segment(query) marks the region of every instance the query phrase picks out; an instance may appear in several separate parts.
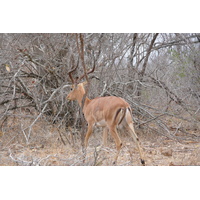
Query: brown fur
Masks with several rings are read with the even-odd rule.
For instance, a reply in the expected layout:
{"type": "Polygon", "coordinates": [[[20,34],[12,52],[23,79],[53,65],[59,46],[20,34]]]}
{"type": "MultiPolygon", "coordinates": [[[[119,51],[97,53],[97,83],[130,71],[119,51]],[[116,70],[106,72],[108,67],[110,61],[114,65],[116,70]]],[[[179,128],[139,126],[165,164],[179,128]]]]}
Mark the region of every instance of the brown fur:
{"type": "MultiPolygon", "coordinates": [[[[90,100],[90,99],[86,97],[85,102],[83,107],[83,111],[85,118],[88,123],[88,129],[85,138],[85,147],[87,147],[88,141],[89,138],[92,133],[93,127],[94,124],[98,124],[100,126],[104,127],[104,144],[105,144],[107,137],[108,130],[110,132],[116,144],[117,152],[115,159],[115,164],[117,161],[118,155],[120,151],[122,144],[121,140],[117,132],[117,127],[120,123],[124,122],[123,123],[127,128],[131,134],[135,142],[137,143],[139,150],[142,164],[144,164],[144,162],[142,152],[138,142],[138,138],[134,131],[132,118],[131,116],[131,112],[130,105],[123,99],[119,97],[112,96],[109,96],[105,97],[98,97],[94,99],[90,100]]],[[[84,84],[85,83],[81,83],[73,87],[73,90],[68,94],[67,99],[70,100],[77,100],[80,106],[82,106],[82,100],[85,93],[84,84]]]]}

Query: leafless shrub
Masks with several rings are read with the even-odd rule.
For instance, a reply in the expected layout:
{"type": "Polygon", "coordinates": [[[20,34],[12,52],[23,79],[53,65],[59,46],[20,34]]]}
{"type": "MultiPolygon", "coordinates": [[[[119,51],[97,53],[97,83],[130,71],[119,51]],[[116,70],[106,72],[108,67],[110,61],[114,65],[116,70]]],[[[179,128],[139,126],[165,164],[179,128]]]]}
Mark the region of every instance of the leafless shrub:
{"type": "MultiPolygon", "coordinates": [[[[98,77],[98,79],[92,79],[88,93],[89,98],[94,98],[98,96],[114,95],[125,98],[130,104],[133,109],[133,117],[135,121],[135,126],[142,135],[149,134],[169,138],[179,142],[192,141],[198,142],[200,138],[199,132],[200,128],[200,75],[199,34],[160,34],[137,33],[133,34],[83,34],[85,45],[84,54],[86,69],[92,68],[93,56],[95,57],[96,66],[95,71],[92,75],[98,77]]],[[[72,66],[71,61],[72,55],[76,62],[80,57],[77,47],[76,34],[0,34],[0,116],[1,138],[6,139],[3,148],[15,141],[28,143],[35,138],[34,129],[38,121],[42,120],[62,130],[58,136],[64,144],[68,144],[72,146],[74,142],[70,138],[70,132],[74,138],[81,126],[79,108],[75,102],[67,102],[65,98],[70,89],[71,84],[68,75],[68,73],[72,66]],[[11,129],[16,129],[15,134],[9,136],[3,133],[11,132],[11,129]]],[[[80,64],[76,72],[78,77],[83,73],[83,69],[80,64]]],[[[98,152],[95,158],[97,164],[98,156],[98,152]]]]}

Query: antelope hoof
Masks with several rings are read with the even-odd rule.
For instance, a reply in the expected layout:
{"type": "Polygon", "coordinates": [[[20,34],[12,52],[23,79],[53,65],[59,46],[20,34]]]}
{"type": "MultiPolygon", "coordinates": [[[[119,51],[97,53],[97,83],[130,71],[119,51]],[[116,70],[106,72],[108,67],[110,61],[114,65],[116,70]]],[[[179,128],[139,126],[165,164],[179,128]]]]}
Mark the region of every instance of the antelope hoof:
{"type": "Polygon", "coordinates": [[[113,161],[113,165],[116,165],[118,163],[115,161],[113,161]]]}
{"type": "Polygon", "coordinates": [[[141,164],[144,166],[145,166],[145,162],[142,158],[141,160],[141,164]]]}

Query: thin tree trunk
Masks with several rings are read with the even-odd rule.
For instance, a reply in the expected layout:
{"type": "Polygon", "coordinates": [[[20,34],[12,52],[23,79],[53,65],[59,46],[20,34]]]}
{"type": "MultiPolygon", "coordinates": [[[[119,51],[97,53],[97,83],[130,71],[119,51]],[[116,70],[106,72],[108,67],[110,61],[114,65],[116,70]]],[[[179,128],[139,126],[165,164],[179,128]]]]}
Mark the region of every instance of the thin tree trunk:
{"type": "Polygon", "coordinates": [[[153,38],[150,44],[148,50],[147,48],[147,53],[145,58],[144,61],[142,68],[142,69],[138,74],[138,83],[137,92],[138,102],[140,102],[141,98],[142,86],[141,82],[142,84],[144,76],[147,66],[147,65],[149,58],[150,54],[156,39],[158,35],[158,33],[154,34],[153,38]]]}

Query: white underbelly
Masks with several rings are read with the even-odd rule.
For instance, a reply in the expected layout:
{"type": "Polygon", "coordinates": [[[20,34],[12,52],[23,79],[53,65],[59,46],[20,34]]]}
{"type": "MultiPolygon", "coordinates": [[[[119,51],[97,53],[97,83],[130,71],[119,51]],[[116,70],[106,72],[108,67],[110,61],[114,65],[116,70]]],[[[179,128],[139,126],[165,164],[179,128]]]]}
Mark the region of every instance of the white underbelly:
{"type": "Polygon", "coordinates": [[[102,127],[107,126],[106,123],[106,121],[104,120],[100,120],[102,121],[99,121],[95,123],[96,125],[97,126],[102,127]]]}

